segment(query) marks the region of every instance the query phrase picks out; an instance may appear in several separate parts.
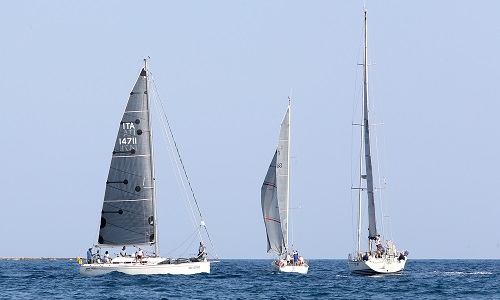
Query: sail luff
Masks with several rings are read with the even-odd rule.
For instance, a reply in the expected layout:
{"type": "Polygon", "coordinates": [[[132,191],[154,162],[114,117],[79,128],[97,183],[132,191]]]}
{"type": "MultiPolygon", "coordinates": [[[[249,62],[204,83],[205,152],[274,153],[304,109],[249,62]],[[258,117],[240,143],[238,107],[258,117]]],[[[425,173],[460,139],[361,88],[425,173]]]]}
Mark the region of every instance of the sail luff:
{"type": "Polygon", "coordinates": [[[288,105],[280,127],[280,131],[277,152],[276,174],[277,178],[277,194],[280,213],[281,226],[283,234],[284,243],[285,247],[285,251],[288,251],[288,223],[289,201],[289,162],[290,150],[289,146],[290,138],[290,105],[288,105]]]}
{"type": "Polygon", "coordinates": [[[147,63],[147,59],[144,59],[145,69],[146,75],[146,91],[147,105],[149,116],[149,121],[148,119],[149,127],[150,138],[149,140],[151,152],[150,160],[151,168],[152,188],[153,190],[152,197],[153,195],[152,202],[153,220],[154,236],[154,252],[155,256],[159,256],[159,241],[158,237],[157,214],[157,207],[156,200],[157,202],[155,172],[154,157],[153,131],[153,127],[151,123],[152,119],[151,103],[150,92],[150,76],[148,67],[147,63]]]}
{"type": "Polygon", "coordinates": [[[365,165],[366,179],[367,185],[366,187],[368,199],[368,208],[369,230],[369,239],[373,239],[377,236],[377,232],[375,210],[374,190],[373,185],[373,177],[370,142],[369,125],[368,85],[368,68],[367,64],[368,54],[367,22],[367,12],[365,8],[364,33],[364,51],[363,74],[363,119],[364,141],[365,165]]]}

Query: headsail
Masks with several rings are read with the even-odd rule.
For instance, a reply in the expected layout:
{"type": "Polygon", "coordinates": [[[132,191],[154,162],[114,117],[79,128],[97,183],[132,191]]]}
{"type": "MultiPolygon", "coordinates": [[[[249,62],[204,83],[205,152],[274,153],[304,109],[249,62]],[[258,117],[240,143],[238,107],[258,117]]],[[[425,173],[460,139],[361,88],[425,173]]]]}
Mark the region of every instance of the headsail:
{"type": "Polygon", "coordinates": [[[284,252],[284,242],[278,205],[276,179],[276,168],[277,152],[275,152],[261,189],[261,202],[262,210],[267,236],[267,253],[273,253],[280,254],[284,252]]]}
{"type": "Polygon", "coordinates": [[[119,129],[114,148],[107,181],[102,211],[98,243],[102,245],[134,245],[155,243],[156,239],[155,234],[156,230],[154,204],[154,175],[152,157],[150,111],[148,95],[147,71],[142,69],[129,98],[119,129]]]}

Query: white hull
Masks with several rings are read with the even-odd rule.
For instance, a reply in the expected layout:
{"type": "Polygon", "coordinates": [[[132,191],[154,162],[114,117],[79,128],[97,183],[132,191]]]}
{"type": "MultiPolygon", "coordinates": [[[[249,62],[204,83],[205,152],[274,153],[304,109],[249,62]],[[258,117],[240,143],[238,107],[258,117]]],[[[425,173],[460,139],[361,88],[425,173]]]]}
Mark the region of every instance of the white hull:
{"type": "Polygon", "coordinates": [[[349,269],[353,275],[368,275],[387,274],[391,274],[398,273],[402,272],[405,266],[406,260],[399,260],[396,258],[393,257],[389,258],[371,258],[367,261],[352,260],[348,260],[349,269]]]}
{"type": "Polygon", "coordinates": [[[275,260],[272,264],[279,272],[288,273],[295,273],[306,274],[308,273],[308,269],[309,267],[307,263],[305,263],[301,265],[284,265],[280,266],[275,260]]]}
{"type": "Polygon", "coordinates": [[[285,273],[294,273],[307,274],[308,270],[308,265],[302,265],[300,266],[289,266],[279,267],[279,271],[285,273]]]}
{"type": "Polygon", "coordinates": [[[119,272],[131,275],[143,275],[166,274],[188,275],[202,273],[210,273],[210,261],[203,261],[199,262],[188,262],[165,264],[161,264],[154,262],[140,264],[135,262],[129,263],[104,263],[82,264],[80,266],[80,275],[93,276],[101,275],[113,272],[119,272]]]}

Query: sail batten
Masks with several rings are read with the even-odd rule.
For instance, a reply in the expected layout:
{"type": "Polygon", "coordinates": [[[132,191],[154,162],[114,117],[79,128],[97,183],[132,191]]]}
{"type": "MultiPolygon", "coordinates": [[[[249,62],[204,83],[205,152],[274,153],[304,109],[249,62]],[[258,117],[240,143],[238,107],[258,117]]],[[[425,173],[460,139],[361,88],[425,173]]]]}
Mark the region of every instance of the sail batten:
{"type": "Polygon", "coordinates": [[[128,199],[112,200],[105,200],[103,201],[107,203],[114,202],[123,202],[130,201],[128,202],[139,201],[150,201],[153,199],[151,198],[145,198],[141,199],[128,199]]]}

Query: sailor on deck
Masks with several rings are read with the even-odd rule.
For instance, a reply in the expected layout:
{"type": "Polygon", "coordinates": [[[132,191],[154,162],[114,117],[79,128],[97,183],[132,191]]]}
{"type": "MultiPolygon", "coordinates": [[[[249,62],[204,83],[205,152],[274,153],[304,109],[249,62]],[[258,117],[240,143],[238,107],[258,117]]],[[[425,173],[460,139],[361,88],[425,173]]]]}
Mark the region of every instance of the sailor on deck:
{"type": "Polygon", "coordinates": [[[90,247],[87,252],[87,264],[91,264],[92,262],[92,247],[90,247]]]}
{"type": "Polygon", "coordinates": [[[106,251],[104,257],[104,263],[111,263],[111,259],[110,258],[109,253],[110,252],[106,251]]]}
{"type": "Polygon", "coordinates": [[[206,248],[203,243],[204,242],[200,242],[200,243],[198,251],[198,258],[202,258],[206,252],[206,248]]]}
{"type": "Polygon", "coordinates": [[[143,249],[139,248],[139,249],[136,255],[136,264],[139,261],[142,265],[142,259],[144,255],[144,253],[143,249]]]}
{"type": "Polygon", "coordinates": [[[293,259],[294,265],[296,265],[298,261],[298,255],[299,257],[298,252],[297,250],[293,250],[293,259]]]}

